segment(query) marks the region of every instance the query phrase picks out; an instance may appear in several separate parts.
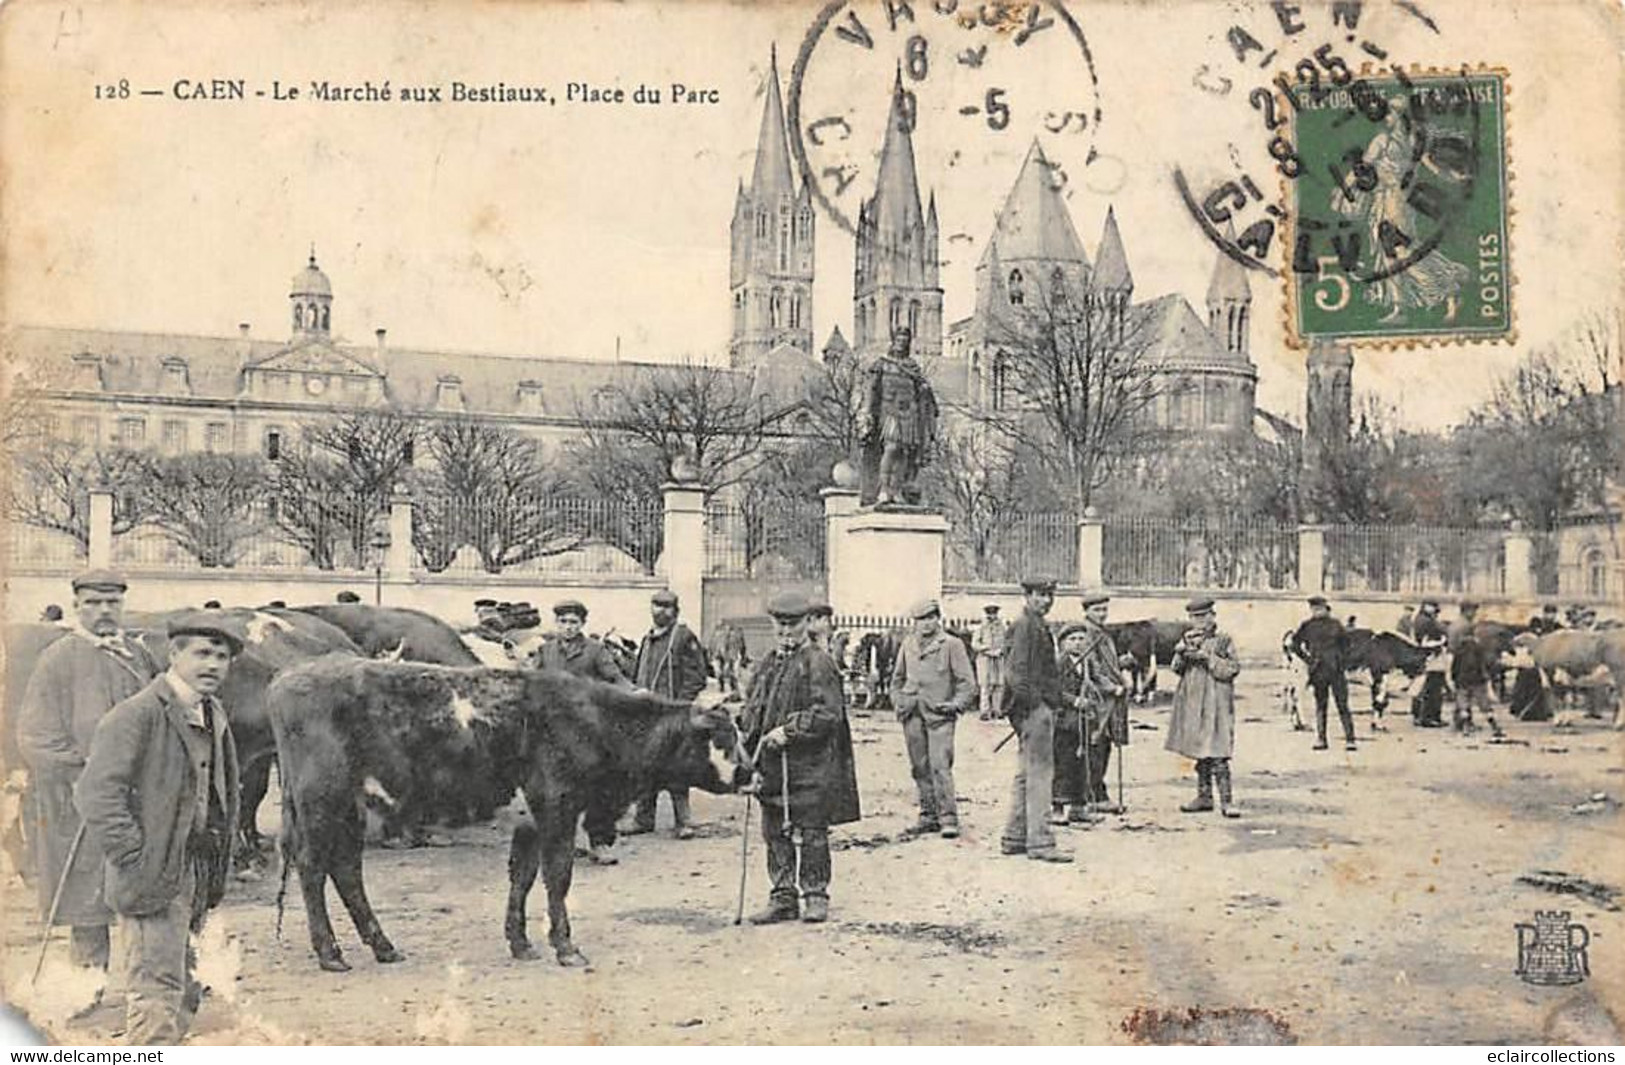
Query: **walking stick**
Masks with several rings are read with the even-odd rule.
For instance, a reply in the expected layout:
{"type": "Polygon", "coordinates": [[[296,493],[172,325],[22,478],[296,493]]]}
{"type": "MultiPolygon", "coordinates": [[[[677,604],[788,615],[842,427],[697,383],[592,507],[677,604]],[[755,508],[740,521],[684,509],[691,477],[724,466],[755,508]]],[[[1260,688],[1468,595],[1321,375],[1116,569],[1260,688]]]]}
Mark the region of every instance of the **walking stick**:
{"type": "Polygon", "coordinates": [[[998,754],[1010,741],[1018,736],[1018,730],[1014,728],[994,747],[992,754],[998,754]]]}
{"type": "Polygon", "coordinates": [[[741,870],[739,884],[738,901],[734,926],[742,925],[744,913],[747,883],[751,801],[751,796],[747,793],[744,797],[745,807],[743,823],[741,861],[741,870]]]}
{"type": "Polygon", "coordinates": [[[70,846],[52,901],[46,921],[30,986],[36,983],[42,969],[54,923],[59,912],[67,881],[85,836],[87,827],[82,818],[70,846]]]}
{"type": "Polygon", "coordinates": [[[790,790],[790,784],[788,770],[787,748],[781,747],[781,788],[784,813],[784,832],[787,837],[793,836],[793,825],[791,813],[790,790]]]}
{"type": "Polygon", "coordinates": [[[1127,745],[1118,745],[1117,772],[1118,807],[1123,813],[1127,812],[1126,804],[1124,800],[1124,772],[1123,763],[1127,745]]]}

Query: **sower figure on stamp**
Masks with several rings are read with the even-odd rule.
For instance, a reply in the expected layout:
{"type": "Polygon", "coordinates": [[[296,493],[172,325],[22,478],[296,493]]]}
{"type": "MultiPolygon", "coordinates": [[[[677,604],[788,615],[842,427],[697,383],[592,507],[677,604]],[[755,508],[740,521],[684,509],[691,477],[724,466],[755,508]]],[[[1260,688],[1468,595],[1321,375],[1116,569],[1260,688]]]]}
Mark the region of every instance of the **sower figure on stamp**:
{"type": "Polygon", "coordinates": [[[1186,813],[1212,811],[1215,784],[1218,790],[1220,810],[1224,817],[1239,817],[1239,813],[1231,808],[1232,790],[1230,763],[1234,746],[1234,681],[1241,668],[1232,638],[1217,629],[1213,599],[1197,599],[1187,605],[1191,626],[1174,651],[1171,668],[1181,676],[1174,697],[1165,749],[1195,760],[1198,779],[1198,797],[1179,808],[1186,813]]]}
{"type": "MultiPolygon", "coordinates": [[[[575,600],[562,600],[553,607],[558,634],[542,645],[538,658],[539,668],[564,670],[586,678],[629,688],[633,686],[603,644],[582,633],[589,612],[585,605],[575,600]]],[[[616,823],[622,811],[595,801],[589,803],[583,817],[583,825],[588,837],[590,862],[600,865],[615,865],[619,859],[611,852],[616,839],[616,823]]]]}
{"type": "Polygon", "coordinates": [[[186,1034],[203,990],[192,981],[191,934],[201,932],[207,912],[223,898],[239,801],[238,757],[225,710],[216,695],[242,642],[211,611],[177,616],[169,622],[169,670],[111,710],[97,728],[74,798],[91,837],[105,858],[107,899],[120,917],[125,950],[127,1040],[136,1045],[176,1043],[186,1034]]]}
{"type": "Polygon", "coordinates": [[[108,969],[110,958],[109,928],[114,917],[103,898],[100,852],[93,838],[81,840],[77,855],[72,853],[81,822],[73,802],[73,788],[86,762],[97,725],[114,706],[143,689],[157,673],[157,666],[141,643],[121,631],[126,581],[116,573],[96,569],[73,579],[73,615],[68,633],[49,646],[40,656],[26,688],[17,723],[19,749],[31,773],[29,799],[41,913],[46,918],[61,886],[55,922],[70,926],[71,963],[80,967],[108,969]]]}
{"type": "Polygon", "coordinates": [[[977,686],[963,642],[943,631],[939,604],[933,599],[916,604],[911,613],[915,621],[915,631],[903,639],[892,671],[892,701],[902,728],[919,800],[920,815],[910,834],[940,833],[945,839],[959,836],[959,820],[953,771],[955,727],[958,715],[970,709],[976,698],[977,686]]]}
{"type": "Polygon", "coordinates": [[[1307,600],[1312,616],[1300,625],[1293,637],[1292,650],[1308,667],[1310,684],[1315,702],[1317,737],[1313,750],[1328,750],[1328,695],[1334,698],[1344,734],[1346,751],[1356,750],[1353,720],[1349,706],[1347,677],[1348,635],[1345,626],[1332,617],[1329,604],[1325,597],[1316,594],[1307,600]]]}
{"type": "Polygon", "coordinates": [[[984,618],[975,631],[973,640],[980,691],[980,720],[993,720],[1002,702],[1004,691],[1004,653],[1008,640],[1009,624],[999,617],[1000,608],[996,603],[984,606],[984,618]]]}
{"type": "MultiPolygon", "coordinates": [[[[650,599],[653,626],[639,644],[635,670],[635,682],[638,686],[679,701],[691,702],[705,689],[709,673],[704,649],[692,631],[678,621],[679,597],[669,590],[661,590],[650,599]]],[[[670,790],[676,838],[689,840],[694,834],[691,822],[688,789],[670,790]]],[[[639,798],[630,834],[654,832],[659,792],[652,792],[639,798]]]]}
{"type": "Polygon", "coordinates": [[[1056,711],[1062,700],[1059,671],[1054,643],[1044,618],[1054,603],[1054,580],[1030,576],[1022,581],[1025,601],[1023,614],[1012,626],[1006,660],[1006,712],[1019,742],[1019,768],[1013,780],[1007,819],[1001,841],[1001,853],[1008,855],[1026,854],[1031,859],[1052,862],[1072,862],[1072,856],[1058,850],[1047,816],[1052,802],[1054,763],[1054,724],[1056,711]]]}
{"type": "Polygon", "coordinates": [[[1123,813],[1122,807],[1111,802],[1106,779],[1113,747],[1124,748],[1129,742],[1127,691],[1114,641],[1105,627],[1109,614],[1109,597],[1100,593],[1084,596],[1086,642],[1083,653],[1091,684],[1086,690],[1093,698],[1084,705],[1090,807],[1106,813],[1123,813]]]}
{"type": "Polygon", "coordinates": [[[893,331],[888,351],[868,368],[861,419],[863,452],[859,501],[864,505],[915,504],[920,500],[916,481],[927,449],[934,439],[938,411],[935,396],[918,363],[911,358],[912,332],[906,326],[893,331]]]}
{"type": "Polygon", "coordinates": [[[766,609],[774,621],[777,647],[761,661],[751,680],[741,727],[747,748],[754,752],[771,893],[768,907],[750,917],[756,925],[797,919],[812,922],[827,921],[831,867],[828,827],[859,820],[860,811],[850,730],[845,716],[841,687],[832,658],[808,642],[806,619],[809,605],[801,595],[785,594],[770,601],[766,609]],[[799,854],[792,830],[800,833],[799,854]]]}

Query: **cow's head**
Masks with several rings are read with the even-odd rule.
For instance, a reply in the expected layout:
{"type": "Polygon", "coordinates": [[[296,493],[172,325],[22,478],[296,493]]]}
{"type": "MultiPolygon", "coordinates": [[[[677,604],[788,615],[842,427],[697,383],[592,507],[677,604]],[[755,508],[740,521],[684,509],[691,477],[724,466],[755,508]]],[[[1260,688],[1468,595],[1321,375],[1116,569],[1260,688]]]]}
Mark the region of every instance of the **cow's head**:
{"type": "Polygon", "coordinates": [[[530,669],[539,668],[541,651],[545,641],[543,636],[537,633],[512,634],[505,637],[502,642],[503,648],[510,660],[520,667],[530,669]]]}
{"type": "Polygon", "coordinates": [[[753,770],[730,708],[720,693],[703,693],[692,705],[678,750],[665,768],[676,778],[672,783],[698,788],[715,793],[734,792],[750,781],[753,770]]]}

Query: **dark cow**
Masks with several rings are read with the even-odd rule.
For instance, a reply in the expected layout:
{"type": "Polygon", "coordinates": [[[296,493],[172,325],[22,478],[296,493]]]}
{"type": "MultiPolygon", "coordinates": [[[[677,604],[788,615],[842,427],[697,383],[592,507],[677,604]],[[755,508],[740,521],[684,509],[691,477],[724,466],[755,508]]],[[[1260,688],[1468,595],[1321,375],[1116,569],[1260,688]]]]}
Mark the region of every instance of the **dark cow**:
{"type": "Polygon", "coordinates": [[[1370,629],[1358,627],[1347,631],[1347,650],[1346,671],[1351,672],[1368,671],[1373,712],[1380,716],[1385,712],[1387,701],[1385,679],[1388,674],[1396,672],[1413,679],[1423,674],[1429,654],[1425,649],[1395,632],[1374,632],[1370,629]]]}
{"type": "Polygon", "coordinates": [[[456,666],[471,666],[479,664],[479,659],[463,642],[454,628],[430,614],[412,609],[347,603],[303,606],[296,609],[300,612],[318,618],[344,631],[368,657],[395,656],[405,661],[456,666]]]}
{"type": "Polygon", "coordinates": [[[1158,667],[1170,665],[1174,651],[1189,625],[1185,622],[1149,619],[1110,623],[1106,627],[1120,656],[1125,656],[1131,683],[1131,693],[1136,702],[1147,703],[1154,699],[1158,684],[1158,667]]]}
{"type": "Polygon", "coordinates": [[[362,802],[370,799],[397,805],[414,803],[437,767],[472,747],[487,751],[494,776],[509,793],[522,788],[531,818],[514,831],[509,863],[510,887],[505,928],[511,954],[522,961],[540,957],[528,938],[525,906],[539,868],[546,884],[550,921],[549,940],[561,965],[586,963],[573,943],[565,902],[573,872],[575,827],[590,801],[624,808],[637,796],[657,789],[696,787],[718,793],[733,791],[749,776],[735,724],[724,708],[703,709],[550,671],[455,668],[330,658],[280,675],[268,695],[284,787],[284,884],[290,864],[299,871],[312,945],[323,970],[347,970],[327,913],[324,884],[331,878],[362,939],[381,963],[403,957],[384,934],[366,896],[362,873],[362,802]]]}

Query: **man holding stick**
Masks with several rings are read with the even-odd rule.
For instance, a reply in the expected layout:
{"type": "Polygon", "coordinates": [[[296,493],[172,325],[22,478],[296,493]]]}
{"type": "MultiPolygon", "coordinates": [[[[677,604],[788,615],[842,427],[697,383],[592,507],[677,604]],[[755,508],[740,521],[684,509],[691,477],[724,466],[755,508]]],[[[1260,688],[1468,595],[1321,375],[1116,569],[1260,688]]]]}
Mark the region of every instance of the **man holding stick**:
{"type": "Polygon", "coordinates": [[[1047,816],[1051,806],[1054,765],[1054,720],[1062,696],[1055,646],[1044,618],[1054,604],[1055,581],[1032,575],[1021,582],[1025,598],[1023,614],[1012,626],[1006,662],[1007,714],[1020,746],[1020,764],[1012,784],[1008,816],[1001,840],[1001,853],[1008,855],[1026,854],[1032,860],[1069,864],[1074,858],[1056,847],[1054,833],[1047,816]]]}
{"type": "Polygon", "coordinates": [[[747,749],[756,752],[758,790],[771,891],[768,907],[750,916],[753,924],[769,924],[798,919],[815,924],[829,919],[828,891],[831,875],[828,827],[860,819],[853,750],[838,672],[831,657],[808,641],[808,603],[802,595],[786,594],[771,599],[766,608],[774,622],[777,647],[764,658],[753,675],[741,725],[747,749]],[[799,856],[793,833],[800,830],[799,856]]]}
{"type": "MultiPolygon", "coordinates": [[[[1105,626],[1109,615],[1109,596],[1097,592],[1083,597],[1085,642],[1083,656],[1091,683],[1084,690],[1094,697],[1085,706],[1089,793],[1087,800],[1091,807],[1105,813],[1123,813],[1122,805],[1111,802],[1106,780],[1113,746],[1121,748],[1128,744],[1129,733],[1125,685],[1114,640],[1105,626]]],[[[1122,758],[1119,753],[1119,781],[1122,758]]]]}

